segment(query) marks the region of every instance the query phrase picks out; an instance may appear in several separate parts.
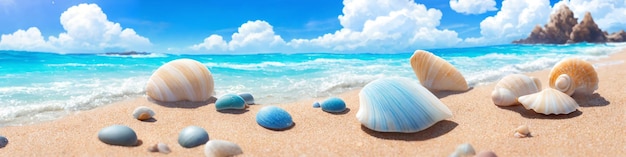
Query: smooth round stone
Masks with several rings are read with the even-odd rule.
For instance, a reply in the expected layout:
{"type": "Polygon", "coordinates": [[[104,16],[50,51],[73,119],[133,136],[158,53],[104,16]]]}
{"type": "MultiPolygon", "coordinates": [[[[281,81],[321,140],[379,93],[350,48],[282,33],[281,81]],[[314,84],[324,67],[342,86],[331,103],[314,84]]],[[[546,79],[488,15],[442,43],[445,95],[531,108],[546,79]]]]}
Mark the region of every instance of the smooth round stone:
{"type": "Polygon", "coordinates": [[[246,103],[244,99],[238,95],[234,94],[226,94],[218,99],[215,103],[216,110],[235,109],[245,109],[246,105],[246,103]]]}
{"type": "Polygon", "coordinates": [[[2,136],[0,136],[0,148],[4,148],[8,143],[8,139],[6,137],[2,136]]]}
{"type": "Polygon", "coordinates": [[[293,121],[291,116],[288,112],[281,108],[274,106],[265,106],[259,110],[256,116],[256,119],[257,123],[263,127],[270,129],[277,130],[287,129],[293,125],[293,121]]]}
{"type": "Polygon", "coordinates": [[[246,104],[251,105],[255,104],[254,98],[252,94],[248,93],[239,93],[238,95],[242,98],[243,98],[246,103],[246,104]]]}
{"type": "Polygon", "coordinates": [[[342,99],[335,97],[331,97],[321,103],[321,106],[322,110],[327,112],[334,113],[338,113],[342,112],[346,110],[346,106],[344,101],[342,99]]]}
{"type": "Polygon", "coordinates": [[[209,140],[209,136],[207,132],[202,128],[197,126],[189,126],[185,128],[179,133],[178,143],[182,146],[186,148],[191,148],[204,144],[209,140]]]}
{"type": "Polygon", "coordinates": [[[133,146],[137,144],[137,136],[135,132],[130,128],[126,126],[120,125],[113,125],[102,129],[98,132],[98,136],[99,140],[107,144],[113,145],[126,146],[133,146]]]}

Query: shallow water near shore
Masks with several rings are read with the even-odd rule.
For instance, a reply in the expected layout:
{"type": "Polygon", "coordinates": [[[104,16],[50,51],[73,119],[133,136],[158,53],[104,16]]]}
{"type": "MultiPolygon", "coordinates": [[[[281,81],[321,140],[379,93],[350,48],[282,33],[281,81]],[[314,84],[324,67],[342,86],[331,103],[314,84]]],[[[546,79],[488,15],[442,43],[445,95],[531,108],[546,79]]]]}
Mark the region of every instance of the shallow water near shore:
{"type": "MultiPolygon", "coordinates": [[[[392,76],[406,77],[417,80],[408,61],[413,52],[403,52],[392,54],[358,53],[354,54],[312,53],[302,54],[205,55],[187,55],[165,54],[133,55],[129,56],[94,54],[63,54],[32,52],[0,51],[0,126],[31,124],[37,122],[54,119],[75,111],[87,110],[115,102],[144,96],[144,86],[153,71],[166,62],[180,58],[189,58],[197,60],[206,65],[213,74],[217,96],[228,93],[249,92],[253,94],[258,104],[281,104],[309,98],[317,98],[331,96],[362,87],[375,79],[392,76]]],[[[529,72],[547,69],[563,58],[576,57],[591,60],[603,58],[626,47],[624,44],[575,44],[571,45],[507,45],[467,48],[434,49],[430,51],[455,65],[467,79],[471,87],[495,81],[508,74],[529,72]]],[[[596,66],[614,64],[608,62],[596,64],[596,66]]]]}

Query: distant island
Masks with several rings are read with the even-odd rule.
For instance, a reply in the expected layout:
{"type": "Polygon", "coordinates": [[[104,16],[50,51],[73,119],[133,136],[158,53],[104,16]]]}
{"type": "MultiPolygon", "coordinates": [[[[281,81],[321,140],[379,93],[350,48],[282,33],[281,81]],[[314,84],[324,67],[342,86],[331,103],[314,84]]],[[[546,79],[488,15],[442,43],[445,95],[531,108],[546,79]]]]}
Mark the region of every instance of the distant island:
{"type": "Polygon", "coordinates": [[[147,52],[141,52],[131,51],[127,51],[125,52],[107,52],[103,54],[108,55],[148,55],[151,53],[147,52]]]}
{"type": "Polygon", "coordinates": [[[543,28],[539,25],[535,26],[535,27],[527,38],[514,41],[512,42],[516,44],[557,44],[578,43],[582,42],[593,43],[620,42],[626,41],[626,32],[623,30],[609,34],[605,31],[601,30],[594,21],[590,12],[586,12],[585,16],[581,22],[577,23],[578,18],[574,18],[573,12],[566,5],[562,5],[560,9],[550,16],[550,21],[543,28]]]}

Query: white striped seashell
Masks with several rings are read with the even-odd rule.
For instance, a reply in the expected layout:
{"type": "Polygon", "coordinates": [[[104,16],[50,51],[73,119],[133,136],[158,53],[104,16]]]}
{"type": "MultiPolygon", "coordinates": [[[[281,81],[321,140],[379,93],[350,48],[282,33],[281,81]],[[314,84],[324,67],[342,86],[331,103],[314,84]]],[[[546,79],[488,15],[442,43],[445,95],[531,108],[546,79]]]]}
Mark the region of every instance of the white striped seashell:
{"type": "Polygon", "coordinates": [[[526,109],[531,109],[538,113],[541,113],[546,115],[553,114],[568,114],[572,112],[576,111],[579,106],[573,98],[566,94],[555,89],[549,88],[545,88],[540,92],[519,97],[518,100],[526,109]]]}
{"type": "Polygon", "coordinates": [[[176,59],[178,60],[171,61],[158,68],[150,78],[146,86],[146,94],[151,98],[155,100],[167,102],[186,101],[190,101],[194,102],[205,101],[212,97],[214,93],[214,81],[211,73],[203,64],[197,61],[189,59],[176,59]]]}
{"type": "Polygon", "coordinates": [[[132,114],[135,119],[140,120],[142,121],[147,120],[151,118],[155,115],[155,113],[151,108],[144,106],[139,106],[134,110],[132,114]]]}
{"type": "Polygon", "coordinates": [[[243,153],[242,149],[236,144],[232,142],[220,140],[209,140],[205,145],[205,150],[204,148],[205,156],[208,157],[226,157],[239,155],[243,153]]]}
{"type": "Polygon", "coordinates": [[[598,89],[598,85],[599,81],[596,71],[592,64],[586,61],[580,59],[574,58],[569,58],[561,61],[554,66],[551,71],[549,75],[549,83],[550,87],[554,88],[571,96],[574,93],[580,93],[586,95],[591,95],[594,91],[598,89]]]}
{"type": "Polygon", "coordinates": [[[359,121],[366,127],[372,130],[382,132],[401,132],[408,133],[417,132],[425,129],[444,119],[452,117],[452,112],[438,98],[425,88],[412,79],[395,77],[397,78],[382,78],[369,83],[361,90],[359,94],[360,106],[356,116],[359,121]]]}
{"type": "Polygon", "coordinates": [[[474,149],[471,144],[467,143],[464,143],[457,146],[455,150],[449,157],[470,157],[476,155],[476,153],[474,149]]]}
{"type": "Polygon", "coordinates": [[[158,152],[166,154],[170,153],[171,151],[167,144],[162,143],[158,143],[158,144],[153,145],[147,149],[150,152],[158,152]]]}
{"type": "Polygon", "coordinates": [[[541,90],[541,83],[539,79],[520,74],[512,74],[504,77],[496,84],[494,89],[491,95],[493,101],[495,105],[500,106],[509,106],[518,104],[518,97],[538,92],[541,90]]]}
{"type": "Polygon", "coordinates": [[[422,85],[430,90],[437,91],[465,91],[469,89],[469,87],[464,77],[454,66],[443,59],[429,52],[421,50],[416,50],[410,59],[410,63],[412,67],[414,72],[422,85]]]}

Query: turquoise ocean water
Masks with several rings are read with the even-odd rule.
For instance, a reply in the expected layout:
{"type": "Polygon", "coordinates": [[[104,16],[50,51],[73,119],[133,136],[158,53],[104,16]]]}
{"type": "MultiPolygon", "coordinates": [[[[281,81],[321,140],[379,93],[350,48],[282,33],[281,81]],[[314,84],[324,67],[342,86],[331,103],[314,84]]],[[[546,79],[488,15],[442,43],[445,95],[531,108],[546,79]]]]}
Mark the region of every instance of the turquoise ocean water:
{"type": "MultiPolygon", "coordinates": [[[[407,77],[417,80],[408,61],[413,52],[389,54],[352,53],[348,54],[324,53],[292,54],[218,55],[191,55],[157,54],[126,56],[95,54],[63,54],[32,52],[0,51],[0,126],[32,124],[37,122],[55,119],[72,112],[91,109],[119,101],[145,96],[144,91],[145,84],[154,70],[166,62],[180,58],[190,58],[202,62],[213,74],[217,96],[228,93],[251,92],[259,104],[276,104],[292,102],[302,99],[326,97],[359,88],[378,78],[393,76],[407,77]]],[[[595,60],[603,58],[622,49],[626,48],[626,44],[575,44],[573,45],[507,45],[467,48],[433,49],[429,51],[447,60],[460,70],[471,86],[493,82],[508,74],[531,72],[550,68],[561,59],[568,57],[577,57],[588,60],[595,60]]],[[[602,63],[597,66],[617,63],[602,63]]]]}

